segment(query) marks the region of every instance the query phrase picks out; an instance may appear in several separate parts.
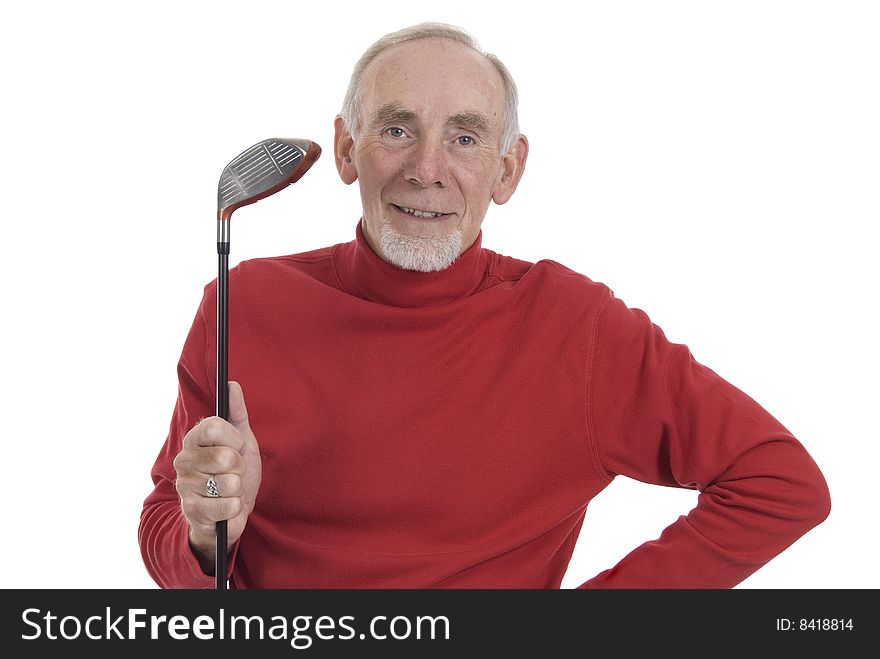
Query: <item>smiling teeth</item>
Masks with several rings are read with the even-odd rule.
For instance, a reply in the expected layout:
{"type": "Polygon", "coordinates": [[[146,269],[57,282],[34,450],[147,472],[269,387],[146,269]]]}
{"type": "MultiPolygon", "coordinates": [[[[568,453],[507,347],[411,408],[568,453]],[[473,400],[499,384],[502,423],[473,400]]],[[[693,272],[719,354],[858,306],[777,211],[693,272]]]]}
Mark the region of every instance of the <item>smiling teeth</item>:
{"type": "Polygon", "coordinates": [[[424,218],[434,218],[444,214],[442,213],[438,213],[423,211],[415,209],[404,207],[398,207],[402,210],[408,214],[414,215],[415,217],[424,218]]]}

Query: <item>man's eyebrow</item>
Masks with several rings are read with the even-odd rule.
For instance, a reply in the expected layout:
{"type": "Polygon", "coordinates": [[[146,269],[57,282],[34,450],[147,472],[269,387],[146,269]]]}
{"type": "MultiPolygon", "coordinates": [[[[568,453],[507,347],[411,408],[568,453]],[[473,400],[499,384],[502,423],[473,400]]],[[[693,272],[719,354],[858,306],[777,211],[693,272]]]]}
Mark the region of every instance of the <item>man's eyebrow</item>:
{"type": "Polygon", "coordinates": [[[485,132],[489,130],[489,122],[486,116],[478,112],[461,112],[450,116],[447,121],[447,125],[454,125],[472,129],[472,130],[485,132]]]}
{"type": "MultiPolygon", "coordinates": [[[[377,110],[373,119],[373,125],[379,125],[394,122],[409,122],[416,119],[416,113],[411,110],[406,109],[395,103],[386,103],[377,110]]],[[[468,111],[452,114],[445,123],[450,126],[462,126],[477,131],[486,132],[490,130],[488,118],[483,113],[468,111]]]]}
{"type": "Polygon", "coordinates": [[[414,119],[416,115],[413,111],[405,109],[394,103],[387,103],[380,107],[376,112],[374,116],[373,123],[375,125],[398,121],[410,121],[414,119]]]}

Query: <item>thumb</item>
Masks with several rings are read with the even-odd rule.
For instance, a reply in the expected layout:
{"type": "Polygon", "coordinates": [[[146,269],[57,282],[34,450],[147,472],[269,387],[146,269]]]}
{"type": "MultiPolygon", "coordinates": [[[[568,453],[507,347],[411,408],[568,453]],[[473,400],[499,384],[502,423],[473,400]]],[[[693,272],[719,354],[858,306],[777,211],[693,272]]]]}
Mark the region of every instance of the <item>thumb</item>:
{"type": "Polygon", "coordinates": [[[228,381],[228,390],[229,423],[233,425],[237,430],[245,436],[247,442],[249,440],[253,441],[253,435],[249,425],[248,414],[242,389],[239,383],[235,381],[228,381]]]}

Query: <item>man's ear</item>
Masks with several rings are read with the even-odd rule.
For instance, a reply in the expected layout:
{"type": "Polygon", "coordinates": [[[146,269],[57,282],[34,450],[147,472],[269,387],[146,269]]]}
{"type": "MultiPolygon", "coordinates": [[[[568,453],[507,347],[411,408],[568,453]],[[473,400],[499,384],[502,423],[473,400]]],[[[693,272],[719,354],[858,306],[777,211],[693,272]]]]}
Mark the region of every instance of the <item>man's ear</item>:
{"type": "Polygon", "coordinates": [[[354,145],[353,139],[342,117],[337,115],[334,122],[335,133],[334,138],[334,152],[337,169],[341,179],[345,184],[349,185],[356,181],[358,177],[356,168],[353,163],[352,158],[352,152],[354,145]]]}
{"type": "Polygon", "coordinates": [[[502,171],[501,176],[493,191],[492,200],[499,205],[506,203],[512,196],[523,174],[528,156],[529,146],[526,135],[520,134],[515,142],[502,159],[502,171]]]}

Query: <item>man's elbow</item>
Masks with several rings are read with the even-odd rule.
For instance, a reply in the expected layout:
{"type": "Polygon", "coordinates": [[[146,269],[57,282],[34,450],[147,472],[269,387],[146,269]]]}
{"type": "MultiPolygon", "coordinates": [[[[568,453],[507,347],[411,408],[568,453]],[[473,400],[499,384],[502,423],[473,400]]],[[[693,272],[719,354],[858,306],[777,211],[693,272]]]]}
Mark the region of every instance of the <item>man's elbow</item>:
{"type": "Polygon", "coordinates": [[[805,488],[806,494],[802,501],[803,508],[805,515],[805,521],[808,525],[808,530],[818,525],[829,517],[831,510],[831,498],[829,488],[825,479],[817,469],[816,474],[813,478],[809,480],[805,488]]]}
{"type": "Polygon", "coordinates": [[[831,496],[827,481],[813,456],[798,441],[775,445],[783,451],[773,456],[778,460],[776,464],[780,466],[779,476],[788,482],[788,486],[781,489],[780,494],[788,493],[792,520],[800,527],[800,534],[805,533],[827,519],[831,511],[831,496]]]}
{"type": "Polygon", "coordinates": [[[799,465],[797,469],[789,469],[787,479],[789,485],[778,493],[787,499],[788,518],[792,529],[796,536],[802,535],[820,524],[827,519],[831,511],[831,495],[826,479],[810,455],[802,449],[796,454],[788,453],[788,463],[791,467],[799,465]]]}
{"type": "Polygon", "coordinates": [[[831,511],[831,496],[827,481],[811,455],[796,441],[768,443],[762,446],[762,450],[753,452],[741,464],[746,465],[756,473],[764,472],[758,480],[745,479],[737,481],[741,494],[753,496],[757,512],[773,522],[764,529],[768,532],[767,540],[777,548],[787,546],[827,519],[831,511]]]}

